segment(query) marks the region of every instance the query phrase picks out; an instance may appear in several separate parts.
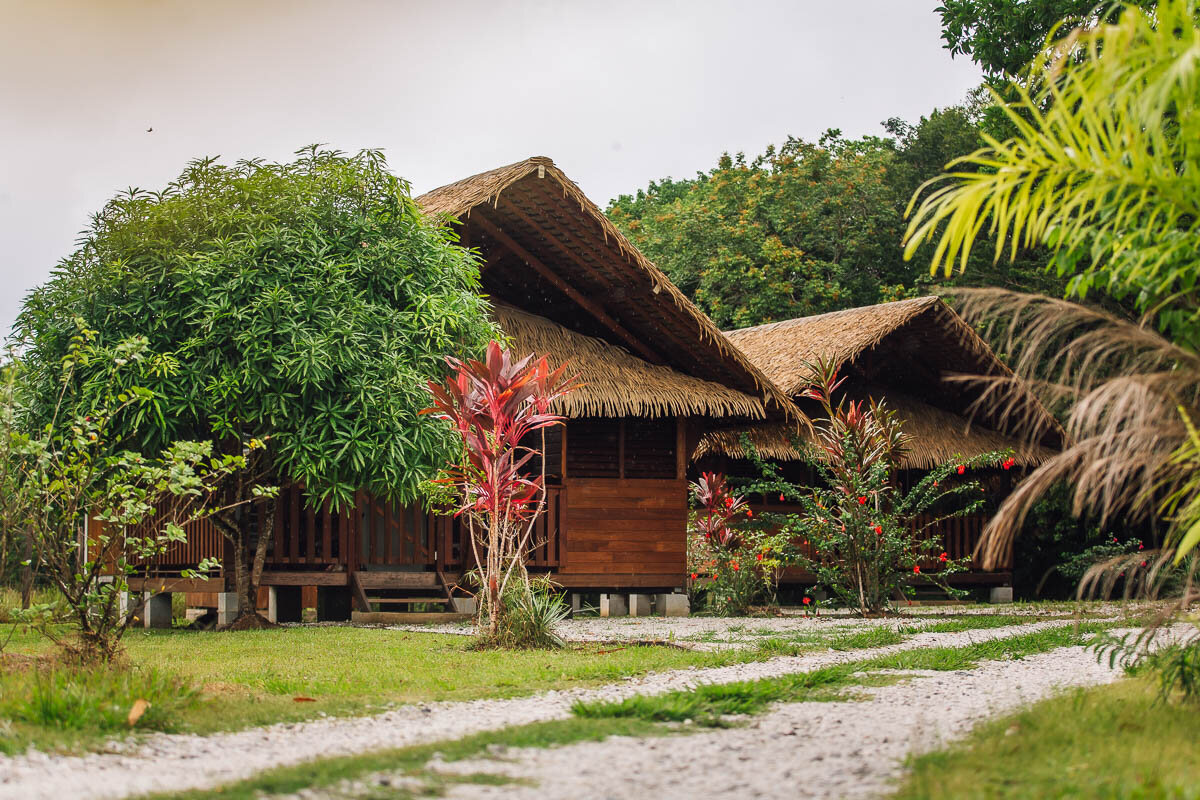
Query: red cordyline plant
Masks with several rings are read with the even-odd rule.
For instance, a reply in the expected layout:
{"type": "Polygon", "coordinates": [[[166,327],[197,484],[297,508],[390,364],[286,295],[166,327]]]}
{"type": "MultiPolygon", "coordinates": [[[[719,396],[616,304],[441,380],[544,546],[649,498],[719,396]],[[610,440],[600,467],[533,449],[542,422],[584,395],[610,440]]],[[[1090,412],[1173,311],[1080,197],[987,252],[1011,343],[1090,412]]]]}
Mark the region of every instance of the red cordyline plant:
{"type": "Polygon", "coordinates": [[[475,561],[479,565],[486,599],[479,609],[481,630],[486,613],[488,638],[496,639],[503,613],[502,599],[514,574],[526,582],[525,561],[530,548],[534,522],[545,506],[544,461],[540,475],[529,475],[526,468],[538,451],[524,444],[533,433],[563,422],[564,418],[549,411],[552,402],[577,388],[576,378],[564,378],[566,364],[551,370],[545,357],[515,360],[510,352],[492,340],[483,361],[446,358],[453,372],[442,384],[430,381],[427,386],[435,405],[423,411],[449,421],[464,444],[462,462],[449,466],[440,482],[453,486],[460,496],[456,515],[467,516],[475,561]]]}
{"type": "MultiPolygon", "coordinates": [[[[699,507],[692,515],[692,530],[697,539],[696,554],[704,553],[706,571],[711,579],[707,591],[709,605],[720,613],[731,615],[745,614],[755,600],[763,596],[767,588],[766,573],[762,550],[757,550],[748,538],[753,532],[743,529],[742,520],[753,515],[745,500],[730,489],[723,474],[706,472],[691,486],[693,498],[699,507]]],[[[691,580],[699,578],[699,572],[691,580]]]]}

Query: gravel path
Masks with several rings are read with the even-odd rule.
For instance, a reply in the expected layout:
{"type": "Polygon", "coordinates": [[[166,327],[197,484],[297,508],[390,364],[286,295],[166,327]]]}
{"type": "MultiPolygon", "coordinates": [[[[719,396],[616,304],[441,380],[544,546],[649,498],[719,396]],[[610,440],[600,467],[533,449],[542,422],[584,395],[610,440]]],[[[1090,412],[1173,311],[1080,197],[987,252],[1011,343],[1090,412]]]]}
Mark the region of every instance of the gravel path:
{"type": "MultiPolygon", "coordinates": [[[[655,617],[620,617],[608,618],[588,617],[566,620],[556,628],[565,640],[573,642],[598,642],[645,640],[669,640],[693,649],[708,650],[754,647],[765,638],[774,637],[833,635],[880,627],[918,627],[935,624],[950,616],[971,617],[1000,615],[1039,618],[1060,618],[1071,615],[1071,609],[1065,605],[1061,607],[1008,605],[964,606],[916,606],[901,609],[896,615],[877,619],[863,619],[846,612],[823,612],[818,616],[807,616],[794,611],[777,617],[731,618],[694,616],[677,618],[655,617]]],[[[474,629],[470,623],[453,623],[444,625],[391,625],[391,629],[465,635],[473,635],[474,629]]],[[[1092,615],[1116,616],[1129,608],[1093,605],[1087,609],[1092,615]]]]}
{"type": "Polygon", "coordinates": [[[445,797],[463,800],[546,798],[548,786],[557,797],[668,800],[703,797],[707,800],[771,797],[840,798],[871,797],[883,794],[900,774],[906,755],[937,748],[993,715],[1045,697],[1065,687],[1102,684],[1121,676],[1081,647],[1070,647],[1013,661],[984,662],[973,671],[924,673],[914,680],[872,690],[873,700],[861,702],[813,702],[783,705],[743,727],[693,734],[683,738],[653,738],[611,737],[605,741],[554,748],[493,751],[495,758],[431,764],[432,769],[455,773],[489,773],[528,780],[532,785],[489,786],[472,784],[452,784],[445,797]]]}
{"type": "Polygon", "coordinates": [[[888,647],[847,651],[830,651],[710,669],[694,669],[657,673],[600,688],[550,692],[517,699],[437,703],[408,706],[376,716],[283,724],[209,736],[155,734],[126,752],[115,751],[79,756],[51,756],[34,752],[19,757],[0,757],[0,800],[120,798],[149,792],[209,787],[249,777],[266,769],[329,756],[350,754],[459,738],[479,731],[567,717],[574,700],[620,699],[636,694],[654,694],[693,687],[699,683],[720,683],[783,675],[899,651],[934,646],[958,646],[1071,624],[1068,619],[957,633],[917,634],[902,643],[888,647]]]}

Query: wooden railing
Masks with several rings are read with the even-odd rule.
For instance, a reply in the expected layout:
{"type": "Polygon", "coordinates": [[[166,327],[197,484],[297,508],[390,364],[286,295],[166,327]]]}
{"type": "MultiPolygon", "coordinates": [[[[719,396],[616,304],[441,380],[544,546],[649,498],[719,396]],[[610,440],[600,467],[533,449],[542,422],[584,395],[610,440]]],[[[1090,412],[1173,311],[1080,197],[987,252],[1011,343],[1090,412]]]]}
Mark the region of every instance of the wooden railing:
{"type": "MultiPolygon", "coordinates": [[[[365,567],[411,566],[457,571],[469,568],[475,564],[468,531],[461,517],[429,513],[415,506],[400,505],[373,498],[365,492],[358,493],[354,507],[333,512],[327,504],[318,509],[307,506],[301,489],[292,486],[280,491],[273,523],[273,534],[265,565],[267,570],[354,570],[365,567]]],[[[563,533],[566,513],[566,489],[558,485],[547,488],[546,508],[535,524],[529,566],[542,569],[562,566],[566,553],[563,533]]],[[[228,558],[226,541],[212,520],[204,519],[186,526],[187,542],[175,544],[146,566],[174,568],[193,566],[206,557],[228,558]]],[[[155,525],[157,518],[144,524],[155,525]]]]}

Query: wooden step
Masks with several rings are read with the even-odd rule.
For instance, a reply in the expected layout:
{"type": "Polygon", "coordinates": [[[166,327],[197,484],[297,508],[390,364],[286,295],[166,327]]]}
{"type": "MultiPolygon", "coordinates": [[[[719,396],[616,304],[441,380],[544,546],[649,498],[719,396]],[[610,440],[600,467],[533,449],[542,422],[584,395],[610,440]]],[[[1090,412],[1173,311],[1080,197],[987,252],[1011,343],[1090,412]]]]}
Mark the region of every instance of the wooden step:
{"type": "Polygon", "coordinates": [[[373,604],[387,604],[424,603],[436,603],[445,604],[449,602],[447,598],[444,595],[440,596],[404,597],[395,598],[391,597],[372,597],[368,596],[367,601],[373,604]]]}
{"type": "Polygon", "coordinates": [[[370,612],[352,611],[352,622],[366,624],[391,624],[398,623],[421,624],[458,622],[471,620],[474,615],[461,613],[445,612],[370,612]]]}
{"type": "Polygon", "coordinates": [[[364,589],[438,589],[441,585],[437,572],[406,572],[372,571],[360,570],[355,573],[355,577],[364,589]]]}

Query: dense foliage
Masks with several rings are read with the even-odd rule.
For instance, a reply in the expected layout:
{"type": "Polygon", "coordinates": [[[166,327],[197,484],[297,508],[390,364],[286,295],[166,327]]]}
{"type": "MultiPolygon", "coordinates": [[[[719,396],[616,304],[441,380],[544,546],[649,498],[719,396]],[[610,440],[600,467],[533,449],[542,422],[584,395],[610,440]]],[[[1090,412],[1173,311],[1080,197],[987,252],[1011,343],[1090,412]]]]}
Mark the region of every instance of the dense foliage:
{"type": "MultiPolygon", "coordinates": [[[[27,297],[16,330],[31,372],[35,419],[46,420],[54,403],[59,368],[79,317],[96,329],[102,346],[140,334],[159,357],[122,377],[152,393],[146,402],[119,421],[113,435],[139,452],[154,453],[176,439],[214,440],[222,452],[239,454],[251,439],[266,445],[252,457],[246,477],[230,484],[224,506],[246,498],[254,481],[303,484],[311,498],[346,504],[358,488],[403,502],[417,498],[418,488],[453,451],[454,441],[445,426],[417,414],[427,401],[424,382],[444,372],[443,356],[478,352],[493,333],[478,291],[478,265],[447,227],[424,219],[403,181],[390,174],[381,155],[367,150],[351,157],[313,147],[288,163],[195,161],[161,193],[132,190],[111,200],[94,218],[75,253],[59,265],[50,281],[27,297]]],[[[240,508],[213,518],[238,546],[236,569],[243,614],[253,612],[253,591],[270,536],[258,536],[252,513],[240,508]]],[[[90,369],[77,374],[74,414],[95,403],[96,381],[90,369]]]]}
{"type": "MultiPolygon", "coordinates": [[[[723,154],[715,168],[692,179],[652,181],[646,190],[616,198],[606,212],[616,225],[722,328],[735,328],[901,298],[928,291],[929,273],[905,263],[899,243],[903,235],[905,203],[915,190],[953,159],[982,147],[989,124],[979,96],[961,105],[936,111],[912,124],[894,118],[883,125],[893,138],[871,137],[850,140],[831,130],[815,144],[790,137],[781,148],[769,147],[758,157],[723,154]]],[[[1020,260],[995,264],[981,256],[970,271],[949,281],[1061,292],[1062,281],[1045,272],[1042,254],[1035,252],[1020,260]]]]}
{"type": "MultiPolygon", "coordinates": [[[[1027,67],[1042,50],[1047,37],[1062,38],[1084,21],[1094,21],[1099,13],[1113,7],[1114,3],[1091,0],[944,0],[937,10],[941,17],[942,35],[946,48],[956,55],[967,55],[984,70],[989,79],[999,81],[1020,78],[1027,67]]],[[[1142,0],[1140,6],[1152,8],[1154,0],[1142,0]]]]}

